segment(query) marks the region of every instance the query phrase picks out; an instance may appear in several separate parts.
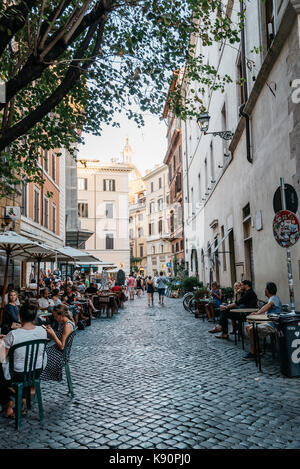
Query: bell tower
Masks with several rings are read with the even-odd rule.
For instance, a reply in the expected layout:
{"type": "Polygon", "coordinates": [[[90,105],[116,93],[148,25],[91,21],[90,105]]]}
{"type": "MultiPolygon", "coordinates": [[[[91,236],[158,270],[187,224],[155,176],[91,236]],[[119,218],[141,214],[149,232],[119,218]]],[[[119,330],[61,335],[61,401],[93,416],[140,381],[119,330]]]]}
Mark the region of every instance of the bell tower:
{"type": "Polygon", "coordinates": [[[127,138],[126,137],[126,142],[122,152],[122,162],[126,164],[131,164],[133,163],[133,159],[134,153],[132,148],[129,143],[129,139],[127,138]]]}

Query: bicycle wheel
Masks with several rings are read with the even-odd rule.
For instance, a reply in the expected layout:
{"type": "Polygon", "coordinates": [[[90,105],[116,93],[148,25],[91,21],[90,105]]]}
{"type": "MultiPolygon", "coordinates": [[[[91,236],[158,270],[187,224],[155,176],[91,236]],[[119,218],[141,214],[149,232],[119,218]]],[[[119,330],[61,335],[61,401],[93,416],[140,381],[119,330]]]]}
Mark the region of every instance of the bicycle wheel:
{"type": "Polygon", "coordinates": [[[191,292],[189,292],[185,294],[183,298],[183,305],[185,310],[188,311],[189,311],[189,302],[193,296],[193,293],[191,292]]]}
{"type": "Polygon", "coordinates": [[[197,302],[195,298],[191,298],[189,301],[188,305],[188,309],[191,313],[196,314],[198,311],[197,306],[197,302]]]}

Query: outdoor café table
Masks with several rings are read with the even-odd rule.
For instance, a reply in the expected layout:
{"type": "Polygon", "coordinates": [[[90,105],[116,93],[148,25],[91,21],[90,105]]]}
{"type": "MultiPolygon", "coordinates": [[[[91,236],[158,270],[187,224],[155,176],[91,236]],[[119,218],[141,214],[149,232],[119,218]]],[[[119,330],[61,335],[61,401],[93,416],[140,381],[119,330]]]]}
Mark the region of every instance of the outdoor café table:
{"type": "MultiPolygon", "coordinates": [[[[212,301],[212,300],[205,298],[199,298],[197,301],[196,299],[197,303],[201,304],[201,305],[204,310],[200,313],[199,308],[198,309],[199,313],[202,315],[203,323],[205,320],[205,306],[211,303],[212,301]]],[[[199,317],[198,315],[197,317],[199,317]]]]}
{"type": "MultiPolygon", "coordinates": [[[[246,320],[247,315],[251,314],[249,313],[257,312],[259,308],[234,308],[230,309],[230,315],[229,319],[233,320],[237,320],[239,323],[239,328],[242,341],[242,347],[244,350],[244,339],[243,328],[243,324],[246,320]]],[[[235,345],[237,345],[237,341],[236,332],[235,333],[235,345]]]]}
{"type": "Polygon", "coordinates": [[[249,323],[253,323],[254,348],[256,366],[258,366],[261,373],[261,362],[260,353],[259,340],[258,329],[257,325],[266,322],[270,322],[275,320],[273,319],[271,320],[268,316],[264,314],[260,314],[260,315],[247,316],[247,318],[246,318],[249,323]]]}

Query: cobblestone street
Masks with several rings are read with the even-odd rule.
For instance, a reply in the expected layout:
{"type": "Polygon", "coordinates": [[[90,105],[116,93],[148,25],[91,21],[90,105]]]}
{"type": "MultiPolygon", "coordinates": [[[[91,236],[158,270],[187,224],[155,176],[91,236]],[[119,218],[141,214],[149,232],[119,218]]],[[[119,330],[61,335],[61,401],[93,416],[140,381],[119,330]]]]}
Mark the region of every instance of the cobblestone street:
{"type": "Polygon", "coordinates": [[[20,432],[15,431],[13,422],[1,418],[0,448],[157,448],[161,449],[210,448],[300,448],[300,402],[299,379],[287,379],[280,374],[278,362],[272,365],[271,359],[262,357],[263,374],[258,372],[254,363],[242,360],[244,353],[240,344],[236,347],[233,342],[219,341],[207,332],[211,324],[195,318],[183,309],[181,300],[167,299],[165,308],[148,308],[145,296],[125,303],[125,308],[112,318],[93,321],[92,326],[77,334],[72,348],[71,369],[75,394],[74,400],[67,396],[67,387],[65,379],[62,383],[42,383],[42,389],[45,417],[43,422],[39,423],[36,402],[23,420],[20,432]]]}

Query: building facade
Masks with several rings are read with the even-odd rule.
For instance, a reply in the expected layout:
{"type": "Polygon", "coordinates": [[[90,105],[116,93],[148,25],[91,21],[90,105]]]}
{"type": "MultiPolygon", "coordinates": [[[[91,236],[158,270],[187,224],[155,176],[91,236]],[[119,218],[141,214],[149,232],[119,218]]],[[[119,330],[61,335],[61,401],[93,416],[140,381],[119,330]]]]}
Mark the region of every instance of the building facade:
{"type": "Polygon", "coordinates": [[[157,275],[161,270],[166,275],[171,273],[171,255],[170,232],[170,219],[169,210],[170,198],[168,180],[168,169],[166,165],[156,165],[152,171],[148,170],[143,178],[146,189],[146,212],[148,228],[147,229],[147,273],[150,275],[157,275]]]}
{"type": "MultiPolygon", "coordinates": [[[[300,0],[255,2],[254,0],[247,2],[245,26],[241,34],[241,43],[233,48],[226,43],[216,43],[209,47],[203,47],[201,43],[197,44],[197,53],[205,56],[204,60],[217,68],[220,75],[229,74],[234,82],[226,85],[224,92],[207,90],[203,98],[210,117],[208,132],[219,131],[232,131],[233,137],[229,140],[201,132],[196,121],[187,121],[183,127],[184,197],[185,236],[186,240],[185,260],[190,273],[206,283],[215,280],[224,287],[231,286],[236,280],[251,279],[259,298],[263,299],[266,281],[276,282],[282,303],[289,303],[289,292],[285,250],[278,245],[274,239],[272,226],[274,216],[273,197],[281,178],[294,187],[300,200],[300,147],[299,143],[300,127],[300,106],[296,88],[300,75],[300,0]]],[[[300,242],[291,248],[295,287],[296,307],[300,308],[300,242]]],[[[235,21],[241,5],[239,1],[228,1],[226,13],[235,21]]],[[[190,96],[192,85],[184,83],[183,92],[190,96]]]]}
{"type": "MultiPolygon", "coordinates": [[[[163,116],[167,123],[168,128],[167,132],[168,146],[164,160],[164,164],[168,167],[169,204],[170,224],[170,238],[172,258],[172,267],[174,264],[175,259],[180,263],[184,263],[185,254],[184,253],[184,213],[183,209],[184,205],[183,194],[182,150],[182,137],[181,120],[174,115],[170,110],[168,100],[164,109],[163,116]]],[[[171,88],[175,85],[176,81],[173,81],[171,88]]],[[[175,75],[179,80],[179,74],[175,75]]]]}
{"type": "Polygon", "coordinates": [[[87,251],[102,260],[112,263],[118,268],[122,267],[128,276],[130,267],[130,254],[128,229],[129,213],[129,202],[128,198],[129,190],[129,175],[131,170],[127,164],[114,162],[110,163],[102,163],[98,160],[81,160],[77,167],[78,175],[78,215],[81,222],[81,228],[94,234],[85,242],[87,251]]]}

